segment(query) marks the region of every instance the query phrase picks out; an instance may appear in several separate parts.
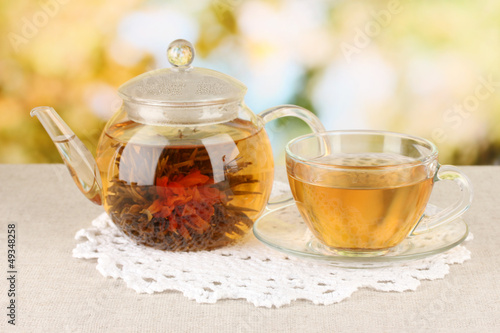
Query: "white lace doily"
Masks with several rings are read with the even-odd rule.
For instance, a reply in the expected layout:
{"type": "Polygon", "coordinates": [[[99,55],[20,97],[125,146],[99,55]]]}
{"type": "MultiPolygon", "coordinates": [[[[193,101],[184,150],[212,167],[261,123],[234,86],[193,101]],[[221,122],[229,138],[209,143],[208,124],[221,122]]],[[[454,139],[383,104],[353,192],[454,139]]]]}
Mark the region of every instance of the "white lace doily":
{"type": "Polygon", "coordinates": [[[315,304],[327,305],[339,302],[351,296],[353,292],[361,288],[370,288],[381,291],[395,291],[400,292],[414,290],[420,285],[420,280],[429,280],[440,279],[449,273],[449,264],[462,263],[470,258],[470,252],[463,246],[458,246],[444,253],[428,258],[383,268],[359,269],[346,269],[335,267],[323,262],[292,257],[272,249],[259,242],[251,233],[243,240],[233,246],[211,251],[177,253],[163,251],[136,245],[117,229],[104,212],[92,222],[92,227],[78,231],[75,238],[81,241],[72,252],[75,258],[97,259],[97,269],[103,276],[123,279],[129,287],[140,293],[150,293],[174,290],[182,292],[186,297],[201,303],[214,303],[221,299],[245,299],[256,306],[279,307],[297,300],[309,300],[315,304]]]}

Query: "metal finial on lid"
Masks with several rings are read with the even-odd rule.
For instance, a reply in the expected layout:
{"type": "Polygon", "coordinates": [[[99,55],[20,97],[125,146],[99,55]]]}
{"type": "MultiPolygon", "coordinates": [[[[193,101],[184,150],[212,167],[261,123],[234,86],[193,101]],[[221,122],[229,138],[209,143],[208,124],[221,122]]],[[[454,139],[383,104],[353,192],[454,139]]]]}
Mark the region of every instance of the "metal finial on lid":
{"type": "Polygon", "coordinates": [[[194,59],[195,53],[193,45],[189,41],[182,39],[178,39],[169,44],[167,51],[167,56],[169,63],[175,67],[179,67],[184,68],[190,66],[190,65],[194,59]]]}

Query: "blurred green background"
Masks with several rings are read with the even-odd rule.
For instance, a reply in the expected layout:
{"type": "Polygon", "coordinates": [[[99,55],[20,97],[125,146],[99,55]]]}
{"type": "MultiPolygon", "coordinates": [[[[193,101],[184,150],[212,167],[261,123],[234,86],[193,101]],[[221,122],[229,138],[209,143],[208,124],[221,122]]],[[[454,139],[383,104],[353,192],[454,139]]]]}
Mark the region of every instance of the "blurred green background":
{"type": "MultiPolygon", "coordinates": [[[[115,90],[124,82],[145,71],[168,66],[165,55],[168,44],[179,37],[192,41],[197,51],[194,66],[211,68],[235,77],[249,87],[245,101],[256,113],[278,104],[297,104],[315,112],[328,129],[377,129],[403,132],[428,138],[438,145],[443,163],[466,164],[500,164],[500,2],[493,0],[463,1],[396,1],[188,0],[179,1],[129,0],[86,1],[54,0],[28,1],[0,1],[0,90],[0,163],[36,163],[61,162],[59,155],[38,121],[29,117],[30,108],[41,105],[52,105],[93,152],[105,122],[121,104],[115,90]]],[[[304,125],[293,121],[278,121],[268,128],[274,147],[279,147],[290,138],[308,132],[304,125]]]]}

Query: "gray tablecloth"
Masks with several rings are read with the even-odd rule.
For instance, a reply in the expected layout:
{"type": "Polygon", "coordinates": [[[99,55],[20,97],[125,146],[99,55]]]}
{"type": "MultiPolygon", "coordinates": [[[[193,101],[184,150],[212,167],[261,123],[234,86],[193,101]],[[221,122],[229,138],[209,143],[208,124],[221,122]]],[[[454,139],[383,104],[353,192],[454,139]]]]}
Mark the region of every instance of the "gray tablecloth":
{"type": "MultiPolygon", "coordinates": [[[[244,332],[266,332],[289,331],[320,332],[342,331],[369,332],[415,332],[422,331],[445,332],[500,332],[500,167],[462,167],[472,180],[475,188],[475,201],[464,217],[476,239],[466,245],[472,251],[472,260],[451,267],[449,275],[442,280],[424,281],[416,292],[388,293],[362,289],[340,303],[328,306],[317,306],[305,301],[297,301],[288,306],[276,309],[257,308],[243,300],[227,300],[212,304],[198,304],[187,299],[179,291],[150,295],[138,294],[124,285],[123,281],[103,277],[95,270],[95,261],[73,259],[71,254],[76,242],[73,237],[78,230],[89,226],[91,221],[103,211],[102,207],[94,205],[78,192],[64,166],[60,165],[0,165],[0,259],[2,271],[0,275],[0,332],[244,332]],[[8,324],[7,228],[9,223],[16,223],[16,270],[16,327],[8,324]]],[[[445,197],[436,190],[441,200],[445,197]]]]}

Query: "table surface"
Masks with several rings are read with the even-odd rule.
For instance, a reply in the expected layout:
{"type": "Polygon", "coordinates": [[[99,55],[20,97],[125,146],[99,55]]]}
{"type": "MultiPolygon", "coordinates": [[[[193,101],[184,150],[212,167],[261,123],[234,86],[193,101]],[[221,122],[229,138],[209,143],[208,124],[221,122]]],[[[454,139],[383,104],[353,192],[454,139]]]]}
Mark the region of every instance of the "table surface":
{"type": "Polygon", "coordinates": [[[0,165],[0,234],[2,273],[0,280],[1,332],[173,332],[255,332],[294,331],[317,332],[335,331],[374,332],[414,332],[431,330],[435,332],[500,332],[500,258],[497,254],[500,249],[500,166],[460,167],[470,178],[474,186],[475,198],[472,207],[464,216],[474,236],[474,240],[466,244],[473,258],[461,265],[450,265],[450,273],[443,280],[423,281],[417,290],[403,293],[377,291],[365,289],[357,291],[349,298],[337,304],[320,307],[307,301],[295,301],[290,305],[279,308],[257,308],[243,300],[226,300],[211,304],[199,304],[186,298],[179,292],[173,291],[150,295],[137,293],[126,287],[123,281],[104,277],[96,270],[94,261],[71,258],[76,243],[75,232],[90,225],[91,221],[103,211],[102,207],[93,204],[80,194],[64,166],[59,164],[41,165],[0,165]],[[16,283],[16,327],[7,323],[7,232],[9,223],[16,223],[17,278],[16,283]]]}

